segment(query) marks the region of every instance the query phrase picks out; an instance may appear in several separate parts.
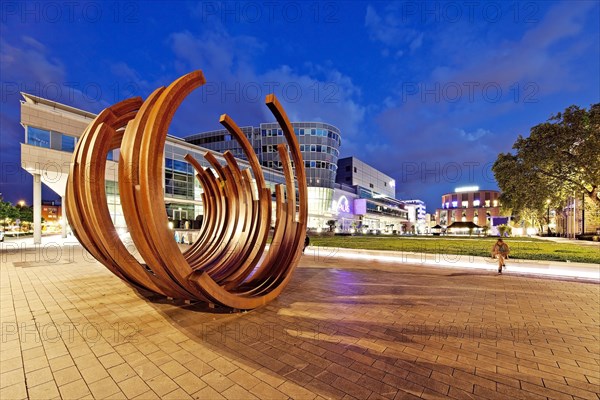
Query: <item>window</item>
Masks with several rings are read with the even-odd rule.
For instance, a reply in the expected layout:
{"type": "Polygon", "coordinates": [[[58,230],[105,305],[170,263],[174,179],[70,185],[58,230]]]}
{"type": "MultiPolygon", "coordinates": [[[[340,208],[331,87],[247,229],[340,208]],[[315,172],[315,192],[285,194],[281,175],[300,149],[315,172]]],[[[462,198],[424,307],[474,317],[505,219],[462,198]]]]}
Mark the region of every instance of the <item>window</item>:
{"type": "Polygon", "coordinates": [[[300,136],[304,136],[305,134],[305,130],[303,129],[299,129],[299,134],[300,136]]]}
{"type": "Polygon", "coordinates": [[[467,200],[463,200],[462,203],[462,207],[464,208],[468,208],[468,202],[467,200]]]}
{"type": "Polygon", "coordinates": [[[357,173],[357,167],[354,167],[353,171],[354,169],[354,173],[357,173]]]}
{"type": "Polygon", "coordinates": [[[347,172],[351,171],[351,166],[346,166],[345,169],[346,173],[347,172]]]}
{"type": "Polygon", "coordinates": [[[387,182],[384,182],[384,186],[388,187],[387,186],[387,182]]]}
{"type": "Polygon", "coordinates": [[[311,145],[311,150],[309,151],[313,152],[316,152],[316,145],[311,145]]]}
{"type": "Polygon", "coordinates": [[[50,148],[50,133],[49,131],[29,126],[27,130],[27,143],[34,146],[42,147],[46,148],[50,148]]]}
{"type": "Polygon", "coordinates": [[[66,135],[62,135],[62,140],[61,147],[62,151],[64,151],[73,152],[75,147],[76,139],[75,137],[66,135]]]}
{"type": "Polygon", "coordinates": [[[374,188],[374,185],[371,183],[369,183],[370,188],[374,188]]]}

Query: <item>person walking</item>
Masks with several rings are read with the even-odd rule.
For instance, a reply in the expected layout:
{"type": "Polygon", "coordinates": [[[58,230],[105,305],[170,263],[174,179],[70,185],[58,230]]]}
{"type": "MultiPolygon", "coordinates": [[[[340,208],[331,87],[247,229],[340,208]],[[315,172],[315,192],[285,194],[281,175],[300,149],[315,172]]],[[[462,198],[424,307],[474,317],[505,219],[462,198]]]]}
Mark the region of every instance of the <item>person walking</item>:
{"type": "Polygon", "coordinates": [[[507,243],[504,242],[502,238],[499,238],[492,248],[492,257],[496,257],[498,260],[498,274],[502,274],[502,268],[505,267],[505,259],[508,258],[508,254],[510,253],[510,249],[507,243]]]}

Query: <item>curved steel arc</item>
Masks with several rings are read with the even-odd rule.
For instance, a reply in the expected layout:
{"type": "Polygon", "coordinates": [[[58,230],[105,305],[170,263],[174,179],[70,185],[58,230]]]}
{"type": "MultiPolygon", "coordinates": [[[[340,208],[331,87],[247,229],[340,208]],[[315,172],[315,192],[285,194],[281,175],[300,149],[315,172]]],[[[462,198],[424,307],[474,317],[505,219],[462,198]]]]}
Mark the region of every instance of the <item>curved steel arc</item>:
{"type": "Polygon", "coordinates": [[[273,242],[265,254],[265,248],[272,221],[271,190],[267,187],[261,166],[251,144],[236,123],[224,113],[219,121],[239,143],[251,167],[242,170],[230,152],[225,153],[223,166],[210,151],[204,157],[211,168],[203,168],[189,153],[184,159],[193,166],[202,189],[204,219],[196,241],[183,254],[173,238],[163,204],[163,177],[164,149],[168,128],[175,112],[185,97],[206,82],[201,71],[195,71],[181,77],[165,88],[158,88],[144,101],[138,98],[123,101],[102,111],[83,133],[75,150],[67,186],[67,216],[75,234],[86,249],[111,271],[131,285],[174,298],[205,301],[237,309],[254,309],[276,298],[288,283],[299,259],[307,222],[307,195],[305,171],[297,139],[282,107],[274,95],[267,96],[266,103],[283,130],[288,146],[280,143],[278,150],[283,167],[285,185],[276,185],[273,242]],[[119,173],[119,190],[123,213],[133,241],[146,264],[140,264],[121,241],[111,220],[107,205],[105,183],[106,154],[112,148],[120,148],[119,173]],[[296,198],[296,179],[299,194],[296,198]]]}

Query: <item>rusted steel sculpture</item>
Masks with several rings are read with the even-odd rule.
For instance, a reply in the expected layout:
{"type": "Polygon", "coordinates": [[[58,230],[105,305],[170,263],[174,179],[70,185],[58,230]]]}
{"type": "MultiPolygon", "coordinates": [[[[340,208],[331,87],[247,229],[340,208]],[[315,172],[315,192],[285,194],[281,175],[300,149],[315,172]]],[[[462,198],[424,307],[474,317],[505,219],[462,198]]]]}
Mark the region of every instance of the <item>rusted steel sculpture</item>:
{"type": "Polygon", "coordinates": [[[274,94],[267,96],[266,103],[281,127],[289,146],[278,144],[286,184],[276,186],[275,225],[271,247],[264,253],[271,222],[271,191],[267,188],[261,167],[249,141],[229,116],[221,115],[220,122],[240,144],[249,161],[250,169],[241,170],[230,152],[223,153],[227,165],[222,165],[209,151],[204,157],[216,172],[203,168],[189,153],[185,158],[194,168],[203,191],[204,220],[197,241],[183,254],[174,240],[165,211],[163,187],[164,146],[170,122],[179,105],[189,93],[205,83],[202,71],[195,71],[177,79],[170,86],[157,89],[144,101],[140,98],[128,99],[103,110],[90,124],[81,137],[75,150],[67,186],[67,216],[74,233],[84,247],[113,273],[133,286],[178,299],[203,301],[236,309],[252,309],[263,305],[277,297],[288,283],[300,257],[307,224],[307,191],[304,164],[292,126],[274,94]],[[119,171],[119,193],[124,216],[133,241],[145,264],[140,263],[127,249],[120,239],[110,217],[105,192],[105,167],[108,150],[120,148],[119,171]],[[294,180],[295,171],[298,199],[294,180]]]}

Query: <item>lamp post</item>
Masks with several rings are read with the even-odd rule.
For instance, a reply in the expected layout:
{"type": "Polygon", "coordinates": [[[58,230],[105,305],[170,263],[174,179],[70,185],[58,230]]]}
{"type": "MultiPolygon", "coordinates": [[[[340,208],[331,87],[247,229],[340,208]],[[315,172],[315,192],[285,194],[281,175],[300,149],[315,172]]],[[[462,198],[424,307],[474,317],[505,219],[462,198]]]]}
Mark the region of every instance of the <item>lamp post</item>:
{"type": "MultiPolygon", "coordinates": [[[[17,238],[19,238],[21,229],[21,221],[19,217],[15,222],[16,222],[17,228],[17,238]]],[[[17,203],[19,207],[21,210],[26,204],[24,200],[21,200],[17,203]]]]}
{"type": "Polygon", "coordinates": [[[550,227],[550,199],[549,199],[546,201],[547,205],[547,213],[548,229],[548,235],[549,237],[551,232],[550,227]]]}

